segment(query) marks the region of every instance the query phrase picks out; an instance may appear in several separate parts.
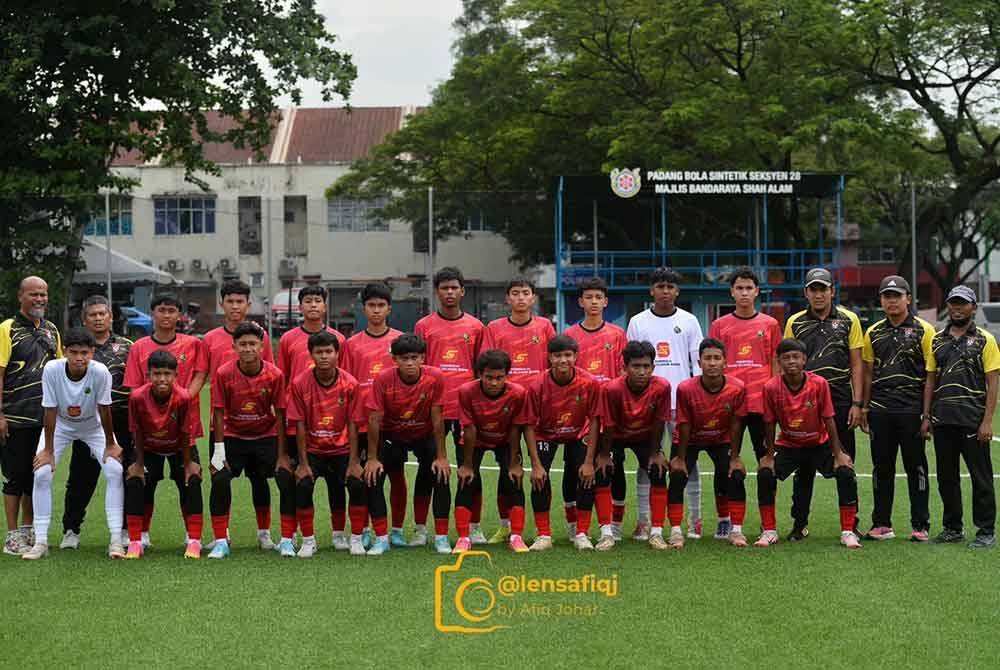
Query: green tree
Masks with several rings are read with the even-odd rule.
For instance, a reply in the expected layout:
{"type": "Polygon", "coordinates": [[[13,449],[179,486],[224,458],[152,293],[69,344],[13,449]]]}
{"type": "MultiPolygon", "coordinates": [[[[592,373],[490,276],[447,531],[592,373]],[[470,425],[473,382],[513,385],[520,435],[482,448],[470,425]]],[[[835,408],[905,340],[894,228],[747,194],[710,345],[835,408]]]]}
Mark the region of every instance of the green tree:
{"type": "Polygon", "coordinates": [[[116,2],[65,0],[9,0],[0,11],[0,98],[5,124],[0,155],[0,304],[8,314],[13,305],[13,288],[21,275],[36,273],[49,278],[54,295],[65,294],[76,263],[85,218],[100,187],[129,187],[108,169],[116,156],[130,152],[142,158],[159,157],[162,164],[183,165],[189,179],[198,184],[198,172],[214,173],[218,169],[203,157],[205,143],[227,142],[261,151],[276,120],[276,100],[285,96],[298,103],[303,80],[319,81],[324,99],[347,98],[357,72],[349,56],[337,51],[313,0],[276,3],[257,0],[156,0],[149,2],[116,2]],[[204,114],[211,109],[235,120],[223,133],[209,130],[204,114]]]}

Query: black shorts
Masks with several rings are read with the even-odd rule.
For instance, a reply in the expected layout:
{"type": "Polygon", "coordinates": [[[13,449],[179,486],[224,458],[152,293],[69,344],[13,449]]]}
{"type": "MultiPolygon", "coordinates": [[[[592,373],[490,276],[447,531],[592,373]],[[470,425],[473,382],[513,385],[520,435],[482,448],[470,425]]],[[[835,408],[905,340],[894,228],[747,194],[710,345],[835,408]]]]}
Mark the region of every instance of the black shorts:
{"type": "Polygon", "coordinates": [[[6,442],[0,445],[0,469],[5,480],[3,486],[3,494],[8,495],[19,496],[24,495],[31,496],[33,488],[33,462],[43,430],[41,426],[36,427],[10,428],[6,442]]]}
{"type": "Polygon", "coordinates": [[[614,442],[612,446],[612,451],[613,459],[616,464],[623,465],[625,458],[625,450],[629,449],[636,455],[639,469],[648,469],[650,457],[653,455],[654,451],[651,445],[642,443],[614,442]]]}
{"type": "MultiPolygon", "coordinates": [[[[184,461],[182,453],[164,454],[148,451],[144,451],[144,469],[146,482],[160,482],[164,477],[165,464],[169,464],[171,481],[184,484],[184,461]]],[[[123,453],[123,460],[127,478],[128,467],[135,463],[135,449],[129,449],[123,453]]],[[[192,462],[200,463],[199,455],[196,448],[192,446],[191,455],[192,462]]]]}
{"type": "Polygon", "coordinates": [[[444,434],[446,438],[449,433],[452,434],[454,442],[457,445],[461,442],[462,430],[460,422],[458,419],[444,419],[444,434]]]}
{"type": "MultiPolygon", "coordinates": [[[[248,440],[225,437],[226,462],[233,478],[238,477],[245,471],[248,478],[273,478],[276,470],[277,456],[277,437],[270,437],[248,440]]],[[[214,443],[210,449],[210,456],[214,449],[214,443]]]]}
{"type": "Polygon", "coordinates": [[[835,477],[834,458],[829,442],[815,447],[796,448],[792,447],[777,447],[775,453],[775,475],[778,480],[784,480],[796,471],[815,472],[828,479],[835,477]]]}
{"type": "Polygon", "coordinates": [[[383,435],[379,449],[379,458],[386,472],[400,471],[408,460],[408,453],[412,451],[419,461],[432,460],[436,457],[436,449],[433,435],[415,440],[405,440],[392,435],[383,435]]]}
{"type": "MultiPolygon", "coordinates": [[[[507,469],[510,463],[511,449],[509,444],[504,444],[494,447],[476,447],[474,457],[476,469],[480,466],[486,453],[492,453],[496,464],[503,470],[507,469]]],[[[456,461],[458,466],[464,465],[464,449],[459,444],[456,448],[456,461]]],[[[522,462],[520,450],[516,454],[518,462],[522,462]]]]}
{"type": "Polygon", "coordinates": [[[307,453],[308,462],[309,466],[313,473],[313,479],[316,480],[322,478],[326,479],[328,486],[332,483],[343,486],[346,485],[347,473],[349,458],[349,454],[325,455],[321,454],[307,453]]]}

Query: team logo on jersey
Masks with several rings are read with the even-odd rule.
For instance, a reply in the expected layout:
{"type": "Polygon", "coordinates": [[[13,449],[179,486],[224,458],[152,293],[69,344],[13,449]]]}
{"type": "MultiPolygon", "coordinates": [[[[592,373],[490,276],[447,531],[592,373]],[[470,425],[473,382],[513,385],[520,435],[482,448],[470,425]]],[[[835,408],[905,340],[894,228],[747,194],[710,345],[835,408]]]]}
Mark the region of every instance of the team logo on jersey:
{"type": "Polygon", "coordinates": [[[112,353],[117,354],[118,353],[120,349],[120,345],[116,342],[112,343],[111,347],[112,353]]]}
{"type": "Polygon", "coordinates": [[[177,421],[177,417],[176,413],[171,412],[168,416],[171,421],[177,421]]]}
{"type": "Polygon", "coordinates": [[[582,394],[578,393],[575,397],[575,401],[576,403],[580,403],[582,400],[582,394]]]}
{"type": "Polygon", "coordinates": [[[727,412],[731,412],[732,410],[732,404],[728,402],[727,401],[724,405],[724,408],[727,412]]]}
{"type": "Polygon", "coordinates": [[[810,399],[811,400],[806,400],[805,405],[806,409],[810,409],[814,407],[814,402],[810,399]]]}
{"type": "Polygon", "coordinates": [[[468,343],[470,341],[470,337],[468,333],[463,333],[462,336],[463,340],[468,343]]]}
{"type": "Polygon", "coordinates": [[[188,358],[187,354],[181,354],[179,358],[179,361],[184,362],[188,360],[188,358]]]}
{"type": "Polygon", "coordinates": [[[656,352],[657,350],[657,357],[664,358],[668,358],[670,355],[670,343],[667,341],[657,343],[656,352]]]}
{"type": "Polygon", "coordinates": [[[608,351],[612,351],[612,347],[611,343],[605,343],[604,345],[604,349],[608,351]]]}
{"type": "Polygon", "coordinates": [[[454,348],[450,348],[444,352],[441,356],[442,360],[449,361],[456,360],[458,353],[458,349],[454,348]]]}
{"type": "Polygon", "coordinates": [[[536,344],[540,343],[540,340],[538,336],[537,335],[533,335],[531,339],[532,344],[536,344]]]}
{"type": "Polygon", "coordinates": [[[510,412],[510,407],[508,406],[504,406],[502,409],[502,413],[507,414],[511,413],[510,412]]]}
{"type": "Polygon", "coordinates": [[[260,391],[260,395],[263,397],[267,396],[269,392],[269,389],[267,388],[262,388],[260,391]]]}
{"type": "Polygon", "coordinates": [[[67,414],[71,417],[79,417],[82,412],[80,406],[74,406],[76,405],[67,407],[67,414]]]}
{"type": "Polygon", "coordinates": [[[337,399],[338,406],[343,406],[345,403],[344,397],[341,395],[342,396],[338,396],[338,401],[337,399]]]}
{"type": "Polygon", "coordinates": [[[971,346],[975,344],[975,338],[970,336],[966,338],[966,342],[968,346],[971,346]]]}
{"type": "Polygon", "coordinates": [[[640,167],[632,169],[613,169],[610,173],[611,188],[614,193],[620,197],[625,198],[630,198],[638,194],[641,188],[641,182],[640,167]]]}
{"type": "Polygon", "coordinates": [[[92,391],[91,387],[86,387],[84,390],[84,394],[87,395],[89,395],[92,391]]]}
{"type": "Polygon", "coordinates": [[[682,331],[681,327],[676,325],[675,324],[674,329],[675,334],[680,334],[682,331]]]}
{"type": "Polygon", "coordinates": [[[423,401],[427,398],[427,394],[425,393],[421,393],[418,400],[423,401]]]}
{"type": "Polygon", "coordinates": [[[752,345],[748,343],[749,344],[743,344],[738,351],[738,355],[743,356],[749,356],[752,352],[752,345]]]}
{"type": "Polygon", "coordinates": [[[253,401],[247,401],[241,406],[241,411],[246,412],[253,412],[256,407],[256,403],[253,401]]]}
{"type": "Polygon", "coordinates": [[[902,332],[903,332],[904,336],[908,337],[912,335],[914,329],[910,328],[904,328],[902,332]]]}

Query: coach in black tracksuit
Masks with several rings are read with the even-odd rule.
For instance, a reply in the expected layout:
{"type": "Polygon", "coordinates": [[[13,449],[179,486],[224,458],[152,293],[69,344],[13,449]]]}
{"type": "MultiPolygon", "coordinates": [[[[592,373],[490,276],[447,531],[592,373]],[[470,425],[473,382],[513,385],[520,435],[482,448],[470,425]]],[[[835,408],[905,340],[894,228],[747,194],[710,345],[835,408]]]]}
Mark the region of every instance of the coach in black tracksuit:
{"type": "Polygon", "coordinates": [[[938,485],[943,504],[943,529],[934,542],[951,543],[963,541],[962,502],[959,463],[960,456],[965,461],[972,483],[973,522],[979,530],[970,548],[992,548],[996,543],[994,532],[996,509],[991,459],[992,419],[996,404],[1000,351],[993,335],[975,326],[976,295],[969,287],[957,286],[950,291],[946,300],[949,318],[948,325],[935,334],[932,345],[933,359],[928,361],[924,400],[924,418],[921,432],[926,440],[933,431],[936,458],[938,485]]]}

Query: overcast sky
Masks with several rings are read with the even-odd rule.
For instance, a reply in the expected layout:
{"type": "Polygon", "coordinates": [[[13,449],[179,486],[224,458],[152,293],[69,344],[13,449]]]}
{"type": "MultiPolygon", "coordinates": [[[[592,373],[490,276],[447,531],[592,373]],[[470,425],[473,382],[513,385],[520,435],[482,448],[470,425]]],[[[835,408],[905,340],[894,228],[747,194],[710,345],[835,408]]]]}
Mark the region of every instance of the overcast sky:
{"type": "MultiPolygon", "coordinates": [[[[450,47],[455,35],[450,25],[461,12],[461,0],[363,0],[356,2],[341,0],[318,0],[317,9],[327,17],[327,29],[338,37],[336,48],[351,54],[358,70],[351,101],[352,106],[377,106],[426,105],[430,100],[430,90],[449,75],[452,64],[450,47]]],[[[324,106],[317,87],[306,84],[302,106],[324,106]]]]}

